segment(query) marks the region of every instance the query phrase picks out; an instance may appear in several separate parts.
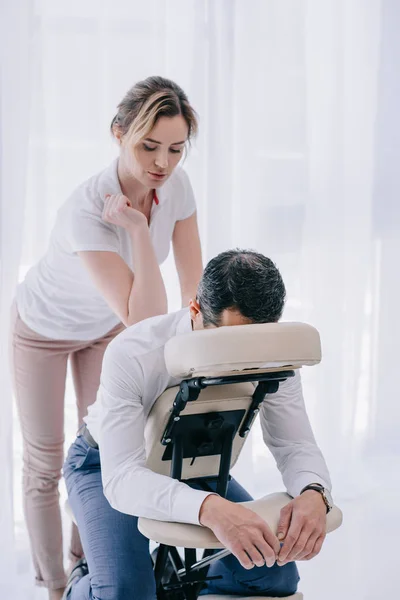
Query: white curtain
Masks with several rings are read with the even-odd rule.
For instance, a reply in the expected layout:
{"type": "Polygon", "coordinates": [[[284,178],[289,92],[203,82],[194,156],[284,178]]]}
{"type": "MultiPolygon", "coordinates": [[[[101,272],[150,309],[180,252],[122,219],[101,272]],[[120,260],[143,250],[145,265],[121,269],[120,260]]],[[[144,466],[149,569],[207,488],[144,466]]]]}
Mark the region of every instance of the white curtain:
{"type": "MultiPolygon", "coordinates": [[[[368,538],[359,537],[358,507],[370,497],[369,516],[379,522],[378,511],[389,506],[389,496],[377,494],[390,483],[392,502],[400,500],[399,461],[400,403],[396,402],[397,341],[400,337],[398,264],[400,257],[400,223],[398,165],[400,130],[399,104],[400,68],[400,6],[396,0],[135,0],[71,0],[67,3],[35,0],[33,21],[29,20],[29,1],[19,3],[17,17],[2,22],[7,37],[1,39],[2,51],[12,36],[13,52],[2,54],[1,121],[1,255],[2,343],[4,338],[7,305],[16,279],[44,252],[57,209],[76,185],[106,165],[117,153],[107,130],[117,104],[132,83],[153,73],[174,78],[187,92],[200,117],[200,136],[186,163],[196,194],[205,259],[231,246],[252,247],[273,258],[282,271],[289,292],[285,319],[312,322],[321,332],[324,358],[320,367],[304,370],[303,378],[308,412],[333,476],[335,498],[347,511],[347,524],[327,544],[318,566],[304,564],[302,589],[308,599],[321,599],[320,587],[330,581],[323,600],[333,600],[341,589],[341,578],[347,578],[345,598],[374,599],[373,559],[359,555],[368,538]],[[332,561],[340,565],[342,575],[333,584],[332,561]],[[5,84],[3,68],[14,73],[11,88],[5,84]],[[23,257],[19,260],[22,223],[24,227],[23,257]],[[357,537],[356,548],[348,540],[357,537]]],[[[280,479],[256,429],[235,474],[256,496],[281,487],[280,479]]],[[[9,385],[2,360],[3,401],[0,449],[6,475],[1,481],[0,512],[6,535],[5,548],[12,548],[11,441],[12,418],[9,385]]],[[[22,576],[28,577],[27,545],[20,507],[20,440],[17,426],[15,450],[17,552],[22,576]]],[[[164,268],[168,283],[171,310],[178,307],[177,279],[170,258],[164,268]]],[[[67,444],[73,439],[75,424],[72,392],[67,397],[67,444]]],[[[6,553],[12,573],[16,558],[6,553]]]]}
{"type": "Polygon", "coordinates": [[[0,387],[2,396],[0,426],[0,453],[1,467],[0,489],[0,597],[15,597],[17,574],[14,528],[13,481],[14,462],[13,457],[13,425],[12,396],[8,364],[8,338],[9,310],[18,278],[18,270],[20,265],[26,192],[29,128],[30,96],[32,92],[30,64],[32,33],[32,8],[30,0],[18,0],[12,3],[1,0],[0,5],[0,268],[0,387]]]}

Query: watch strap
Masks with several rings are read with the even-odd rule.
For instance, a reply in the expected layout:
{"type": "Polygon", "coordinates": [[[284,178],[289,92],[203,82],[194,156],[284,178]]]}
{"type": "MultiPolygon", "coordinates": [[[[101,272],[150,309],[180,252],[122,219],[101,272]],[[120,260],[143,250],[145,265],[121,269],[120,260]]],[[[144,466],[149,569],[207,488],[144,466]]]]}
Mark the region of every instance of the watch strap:
{"type": "Polygon", "coordinates": [[[300,495],[304,492],[308,490],[312,490],[317,492],[321,494],[322,497],[326,507],[326,512],[328,513],[331,509],[332,508],[325,494],[325,488],[321,484],[315,483],[311,483],[306,486],[301,490],[300,495]]]}

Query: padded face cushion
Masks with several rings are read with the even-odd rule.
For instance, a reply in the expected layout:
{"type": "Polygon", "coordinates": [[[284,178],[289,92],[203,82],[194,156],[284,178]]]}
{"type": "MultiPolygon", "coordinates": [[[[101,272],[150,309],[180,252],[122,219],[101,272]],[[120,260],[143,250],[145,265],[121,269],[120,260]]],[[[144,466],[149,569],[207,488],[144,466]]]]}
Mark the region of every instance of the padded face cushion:
{"type": "Polygon", "coordinates": [[[185,378],[192,376],[214,376],[249,369],[268,371],[284,366],[298,368],[304,365],[315,365],[321,361],[321,349],[319,333],[314,327],[304,323],[282,322],[224,327],[195,331],[174,337],[168,341],[165,347],[165,358],[167,370],[172,377],[185,378]]]}

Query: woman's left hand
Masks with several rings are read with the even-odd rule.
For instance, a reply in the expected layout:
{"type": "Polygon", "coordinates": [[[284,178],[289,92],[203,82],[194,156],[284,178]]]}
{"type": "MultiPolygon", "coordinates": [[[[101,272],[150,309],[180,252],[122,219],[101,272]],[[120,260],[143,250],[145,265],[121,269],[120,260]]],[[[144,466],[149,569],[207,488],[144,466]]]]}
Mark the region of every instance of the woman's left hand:
{"type": "Polygon", "coordinates": [[[114,195],[106,195],[102,217],[104,221],[120,226],[128,230],[136,229],[139,227],[148,227],[148,222],[146,216],[138,210],[133,208],[129,199],[122,194],[118,194],[114,195]]]}

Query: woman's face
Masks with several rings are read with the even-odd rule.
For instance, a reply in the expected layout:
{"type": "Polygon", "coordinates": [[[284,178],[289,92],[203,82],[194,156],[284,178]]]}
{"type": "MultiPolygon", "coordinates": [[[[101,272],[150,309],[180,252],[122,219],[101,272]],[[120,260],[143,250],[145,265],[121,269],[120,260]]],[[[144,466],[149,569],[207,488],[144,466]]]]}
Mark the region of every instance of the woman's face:
{"type": "Polygon", "coordinates": [[[186,121],[180,114],[174,117],[161,117],[147,137],[138,144],[134,150],[122,141],[121,150],[121,155],[130,174],[147,188],[158,188],[167,180],[181,159],[188,136],[188,127],[186,121]]]}

